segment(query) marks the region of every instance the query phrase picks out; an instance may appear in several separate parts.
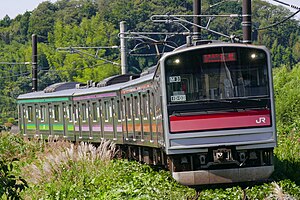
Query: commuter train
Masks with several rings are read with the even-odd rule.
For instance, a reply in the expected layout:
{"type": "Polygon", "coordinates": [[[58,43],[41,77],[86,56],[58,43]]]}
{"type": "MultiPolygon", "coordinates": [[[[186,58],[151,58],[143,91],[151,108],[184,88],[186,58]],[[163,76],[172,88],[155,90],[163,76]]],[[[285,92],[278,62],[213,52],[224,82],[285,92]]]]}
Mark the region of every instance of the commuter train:
{"type": "Polygon", "coordinates": [[[153,165],[167,166],[175,180],[185,185],[194,185],[239,182],[254,181],[268,178],[274,170],[273,159],[273,150],[276,144],[274,102],[270,53],[265,47],[246,44],[239,44],[219,42],[210,42],[197,46],[184,47],[165,54],[161,57],[157,65],[139,75],[127,74],[110,77],[98,83],[89,82],[85,85],[73,82],[53,84],[42,91],[23,94],[18,97],[19,126],[23,136],[46,138],[51,137],[62,138],[72,141],[83,141],[97,143],[104,139],[112,140],[120,147],[125,157],[153,165]]]}

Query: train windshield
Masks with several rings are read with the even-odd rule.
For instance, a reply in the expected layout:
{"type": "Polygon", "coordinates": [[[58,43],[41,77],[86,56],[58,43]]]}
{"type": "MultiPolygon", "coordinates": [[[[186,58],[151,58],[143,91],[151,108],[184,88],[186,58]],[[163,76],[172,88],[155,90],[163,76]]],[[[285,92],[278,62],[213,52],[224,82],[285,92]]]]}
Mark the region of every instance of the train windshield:
{"type": "Polygon", "coordinates": [[[232,47],[217,47],[212,48],[208,48],[186,52],[168,57],[165,61],[165,69],[167,88],[167,93],[168,103],[177,103],[201,101],[218,100],[261,97],[262,96],[269,96],[268,69],[267,55],[265,51],[259,49],[232,47]]]}

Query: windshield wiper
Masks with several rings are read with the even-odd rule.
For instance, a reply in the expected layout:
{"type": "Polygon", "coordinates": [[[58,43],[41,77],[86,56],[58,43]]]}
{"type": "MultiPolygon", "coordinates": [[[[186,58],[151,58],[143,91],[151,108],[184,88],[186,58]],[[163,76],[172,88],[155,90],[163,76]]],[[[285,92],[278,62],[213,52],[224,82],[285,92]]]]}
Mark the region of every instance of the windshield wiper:
{"type": "Polygon", "coordinates": [[[271,97],[268,95],[262,95],[260,96],[253,96],[241,97],[237,97],[231,99],[233,100],[259,100],[269,98],[271,97]]]}
{"type": "Polygon", "coordinates": [[[205,99],[201,100],[196,100],[192,102],[196,102],[211,103],[232,103],[232,100],[224,99],[205,99]]]}

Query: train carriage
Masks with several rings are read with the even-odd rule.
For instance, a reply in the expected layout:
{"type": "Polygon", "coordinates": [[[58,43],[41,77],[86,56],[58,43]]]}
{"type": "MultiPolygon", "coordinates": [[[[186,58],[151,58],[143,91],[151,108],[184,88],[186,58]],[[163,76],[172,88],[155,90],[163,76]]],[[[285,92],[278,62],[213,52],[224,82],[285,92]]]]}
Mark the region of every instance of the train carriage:
{"type": "Polygon", "coordinates": [[[155,97],[160,95],[154,92],[153,82],[153,78],[154,74],[150,73],[145,75],[140,78],[125,84],[121,91],[122,104],[123,104],[124,119],[125,123],[124,124],[125,128],[124,132],[126,132],[125,140],[129,143],[142,145],[146,146],[159,147],[159,141],[163,139],[161,131],[159,134],[158,126],[163,126],[159,122],[157,116],[159,115],[154,107],[160,107],[159,102],[155,101],[155,97]]]}
{"type": "Polygon", "coordinates": [[[28,137],[42,137],[46,139],[50,136],[55,136],[63,138],[68,138],[73,139],[74,135],[74,127],[72,121],[73,109],[72,96],[76,89],[69,89],[74,88],[77,82],[72,82],[70,83],[60,83],[54,84],[44,89],[44,91],[28,93],[23,95],[20,95],[17,100],[19,113],[19,127],[22,133],[28,137]]]}
{"type": "Polygon", "coordinates": [[[275,122],[271,65],[269,51],[264,47],[243,44],[211,43],[211,44],[196,46],[168,53],[160,60],[164,129],[166,152],[170,160],[169,166],[174,178],[180,182],[187,185],[250,181],[268,178],[274,170],[272,158],[274,148],[276,144],[275,122]]]}
{"type": "Polygon", "coordinates": [[[116,143],[123,143],[122,129],[122,125],[120,120],[121,115],[119,103],[120,102],[119,95],[122,84],[111,85],[113,86],[101,87],[84,87],[76,91],[73,96],[74,110],[76,118],[75,125],[75,134],[78,135],[77,140],[82,141],[86,141],[99,142],[103,139],[108,139],[113,140],[118,142],[116,143]]]}

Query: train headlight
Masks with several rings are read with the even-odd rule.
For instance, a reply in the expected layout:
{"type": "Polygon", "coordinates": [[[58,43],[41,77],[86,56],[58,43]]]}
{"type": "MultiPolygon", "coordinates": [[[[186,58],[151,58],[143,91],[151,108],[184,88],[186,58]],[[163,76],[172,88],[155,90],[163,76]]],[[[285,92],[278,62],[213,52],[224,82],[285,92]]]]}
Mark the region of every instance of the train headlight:
{"type": "Polygon", "coordinates": [[[252,55],[251,53],[251,58],[253,59],[257,58],[257,54],[253,53],[252,55]]]}
{"type": "Polygon", "coordinates": [[[174,64],[179,64],[181,62],[179,58],[178,58],[174,60],[174,64]]]}

